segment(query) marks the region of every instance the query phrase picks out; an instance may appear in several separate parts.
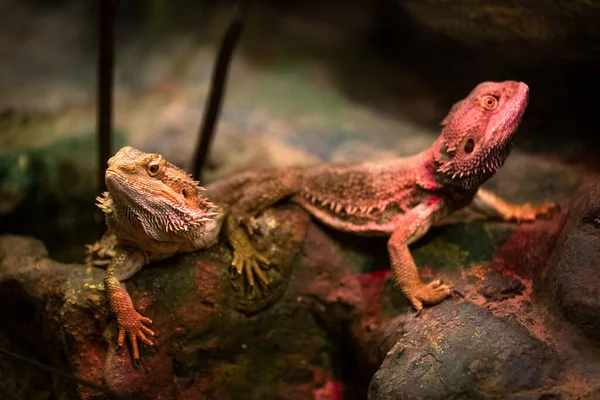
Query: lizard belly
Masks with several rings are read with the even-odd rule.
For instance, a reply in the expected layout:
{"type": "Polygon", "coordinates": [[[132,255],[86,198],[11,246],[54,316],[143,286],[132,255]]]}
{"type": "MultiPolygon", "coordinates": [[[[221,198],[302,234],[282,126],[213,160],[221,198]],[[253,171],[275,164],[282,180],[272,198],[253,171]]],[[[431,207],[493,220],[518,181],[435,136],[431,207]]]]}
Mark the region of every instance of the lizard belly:
{"type": "Polygon", "coordinates": [[[363,236],[389,236],[398,226],[404,215],[403,213],[398,213],[387,217],[377,218],[366,216],[353,216],[345,217],[328,208],[324,208],[312,203],[301,196],[294,196],[290,200],[299,205],[316,219],[322,223],[330,227],[340,231],[352,233],[363,236]]]}

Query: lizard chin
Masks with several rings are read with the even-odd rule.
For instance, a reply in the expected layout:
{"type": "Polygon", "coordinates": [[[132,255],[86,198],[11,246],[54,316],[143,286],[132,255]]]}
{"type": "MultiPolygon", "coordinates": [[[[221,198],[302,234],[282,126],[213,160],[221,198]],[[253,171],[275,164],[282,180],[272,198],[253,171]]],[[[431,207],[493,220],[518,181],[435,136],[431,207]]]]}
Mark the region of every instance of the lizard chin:
{"type": "Polygon", "coordinates": [[[132,191],[132,186],[130,182],[125,178],[117,171],[110,168],[105,171],[105,182],[107,186],[108,191],[113,199],[118,202],[128,202],[135,201],[135,198],[132,198],[130,191],[132,191]]]}

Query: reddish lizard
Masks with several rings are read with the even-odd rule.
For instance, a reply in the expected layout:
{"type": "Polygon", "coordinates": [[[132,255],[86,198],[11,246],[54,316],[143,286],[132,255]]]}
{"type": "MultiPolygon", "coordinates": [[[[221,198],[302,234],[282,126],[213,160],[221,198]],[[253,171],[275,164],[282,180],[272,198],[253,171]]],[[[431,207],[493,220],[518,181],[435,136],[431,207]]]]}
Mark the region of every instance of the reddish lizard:
{"type": "Polygon", "coordinates": [[[243,225],[251,235],[255,228],[255,216],[280,200],[287,199],[298,204],[319,221],[338,230],[363,235],[389,236],[388,250],[395,281],[419,314],[424,303],[434,304],[440,302],[451,293],[450,287],[437,280],[427,284],[422,283],[408,246],[423,236],[431,226],[438,223],[456,211],[470,204],[487,214],[510,220],[531,221],[557,207],[550,203],[539,206],[510,204],[479,187],[500,168],[511,151],[513,138],[528,104],[529,88],[523,81],[482,82],[464,99],[456,103],[442,122],[442,134],[428,149],[412,157],[353,164],[323,164],[274,170],[252,171],[235,175],[207,186],[208,198],[232,205],[230,218],[243,225]]]}

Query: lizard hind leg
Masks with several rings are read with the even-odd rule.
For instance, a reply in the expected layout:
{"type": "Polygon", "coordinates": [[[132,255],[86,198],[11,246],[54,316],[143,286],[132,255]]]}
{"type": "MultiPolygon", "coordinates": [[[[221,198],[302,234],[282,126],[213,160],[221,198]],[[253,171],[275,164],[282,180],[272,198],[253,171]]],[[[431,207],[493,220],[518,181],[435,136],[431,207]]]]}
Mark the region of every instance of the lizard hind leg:
{"type": "Polygon", "coordinates": [[[507,221],[525,221],[530,222],[543,217],[548,217],[561,209],[558,204],[550,202],[539,205],[533,205],[529,203],[521,204],[512,204],[508,202],[488,191],[483,189],[479,189],[476,194],[470,206],[470,207],[482,212],[489,217],[500,217],[500,219],[507,221]]]}

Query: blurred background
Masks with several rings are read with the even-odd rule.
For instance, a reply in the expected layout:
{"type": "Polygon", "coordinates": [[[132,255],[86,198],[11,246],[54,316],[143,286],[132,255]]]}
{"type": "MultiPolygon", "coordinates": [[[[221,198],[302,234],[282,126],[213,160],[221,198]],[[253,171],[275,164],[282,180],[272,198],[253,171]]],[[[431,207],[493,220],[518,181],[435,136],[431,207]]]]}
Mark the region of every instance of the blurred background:
{"type": "MultiPolygon", "coordinates": [[[[409,155],[426,148],[439,135],[439,124],[453,103],[467,95],[474,86],[484,80],[524,80],[531,88],[530,105],[516,139],[516,148],[499,174],[486,185],[512,201],[567,201],[575,186],[596,178],[598,167],[598,110],[600,42],[600,2],[577,0],[561,3],[548,0],[517,0],[509,2],[490,0],[437,0],[257,1],[252,2],[246,25],[232,61],[224,103],[208,165],[204,175],[204,183],[236,171],[271,165],[278,166],[326,161],[355,161],[409,155]]],[[[97,194],[96,83],[99,3],[64,0],[1,0],[0,11],[0,232],[33,235],[45,241],[53,259],[81,263],[85,244],[97,240],[103,229],[102,217],[94,205],[97,194]]],[[[169,160],[189,170],[217,49],[233,12],[233,1],[131,0],[119,2],[115,27],[114,152],[126,143],[148,152],[160,152],[169,160]]]]}

